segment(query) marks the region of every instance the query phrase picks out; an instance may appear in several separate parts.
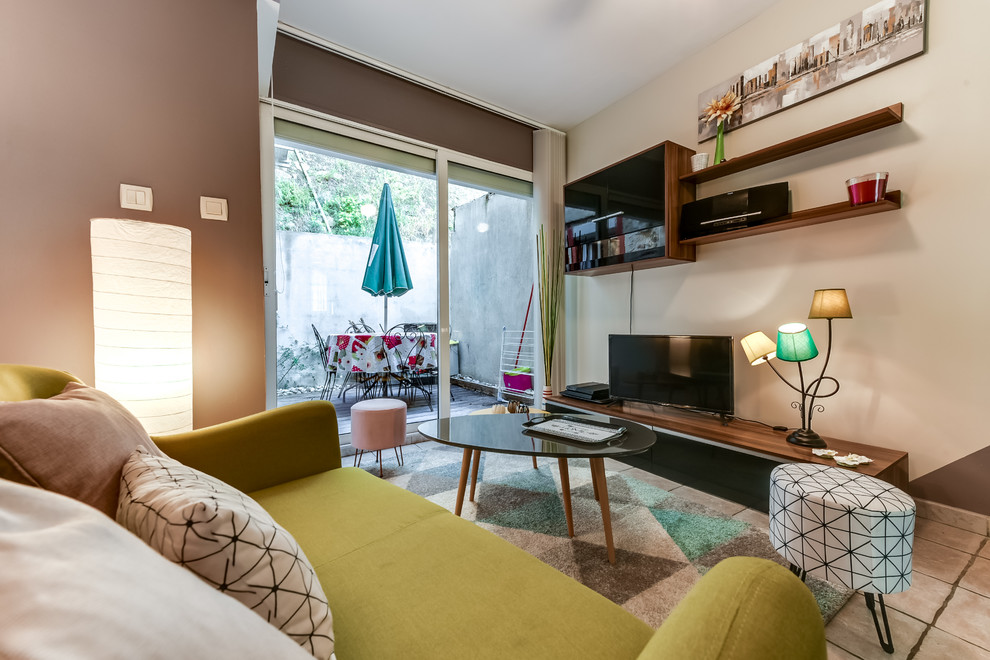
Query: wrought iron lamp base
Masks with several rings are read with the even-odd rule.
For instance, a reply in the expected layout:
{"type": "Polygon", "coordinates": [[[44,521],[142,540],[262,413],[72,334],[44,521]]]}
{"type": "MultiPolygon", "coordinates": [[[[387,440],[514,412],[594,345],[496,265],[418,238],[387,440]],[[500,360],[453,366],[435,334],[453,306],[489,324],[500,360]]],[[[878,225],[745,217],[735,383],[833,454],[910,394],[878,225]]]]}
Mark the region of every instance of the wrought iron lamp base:
{"type": "Polygon", "coordinates": [[[815,448],[826,448],[827,444],[821,436],[812,430],[802,428],[794,431],[786,437],[788,443],[797,445],[815,448]]]}

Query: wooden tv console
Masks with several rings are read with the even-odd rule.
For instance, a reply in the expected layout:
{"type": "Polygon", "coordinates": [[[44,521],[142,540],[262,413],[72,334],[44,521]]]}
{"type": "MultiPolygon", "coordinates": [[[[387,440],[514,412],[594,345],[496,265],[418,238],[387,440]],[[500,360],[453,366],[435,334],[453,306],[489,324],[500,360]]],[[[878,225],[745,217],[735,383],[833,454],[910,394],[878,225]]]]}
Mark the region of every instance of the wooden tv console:
{"type": "MultiPolygon", "coordinates": [[[[693,440],[722,446],[778,462],[808,462],[836,466],[834,460],[815,456],[809,448],[792,445],[786,441],[786,432],[776,431],[757,423],[732,419],[725,425],[719,417],[666,407],[632,402],[618,402],[608,406],[555,395],[546,398],[547,403],[570,409],[625,419],[653,427],[659,431],[684,436],[693,440]]],[[[908,484],[908,453],[824,436],[830,449],[835,449],[841,454],[855,453],[872,458],[874,462],[849,469],[878,478],[904,490],[908,484]]]]}

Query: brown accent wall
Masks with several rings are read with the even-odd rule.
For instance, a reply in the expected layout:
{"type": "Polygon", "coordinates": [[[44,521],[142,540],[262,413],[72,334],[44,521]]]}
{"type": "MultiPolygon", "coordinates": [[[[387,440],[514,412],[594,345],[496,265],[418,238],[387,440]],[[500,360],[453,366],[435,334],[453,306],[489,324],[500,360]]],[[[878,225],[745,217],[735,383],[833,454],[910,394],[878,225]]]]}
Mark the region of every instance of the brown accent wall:
{"type": "Polygon", "coordinates": [[[280,33],[276,40],[273,70],[273,93],[277,99],[458,151],[530,171],[533,163],[533,128],[527,125],[442,94],[280,33]]]}
{"type": "Polygon", "coordinates": [[[255,3],[238,0],[177,0],[135,3],[124,0],[93,0],[86,2],[9,2],[0,25],[0,69],[4,92],[0,112],[0,362],[30,363],[65,369],[92,384],[94,365],[89,220],[95,217],[126,217],[187,227],[192,230],[193,261],[194,421],[197,428],[264,409],[264,331],[256,24],[255,3]],[[118,187],[123,182],[154,187],[154,211],[130,211],[119,208],[118,187]],[[230,221],[223,223],[199,219],[199,195],[228,198],[230,221]]]}
{"type": "Polygon", "coordinates": [[[990,447],[986,447],[962,458],[930,472],[910,482],[909,491],[913,497],[936,502],[990,516],[990,489],[986,485],[990,469],[990,447]]]}

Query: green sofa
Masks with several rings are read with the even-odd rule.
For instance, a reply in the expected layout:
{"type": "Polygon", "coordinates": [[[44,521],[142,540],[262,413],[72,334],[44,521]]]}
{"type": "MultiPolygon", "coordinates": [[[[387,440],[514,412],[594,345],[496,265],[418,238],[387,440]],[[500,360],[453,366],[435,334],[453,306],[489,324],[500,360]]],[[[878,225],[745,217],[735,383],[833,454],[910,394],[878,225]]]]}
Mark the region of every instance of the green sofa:
{"type": "MultiPolygon", "coordinates": [[[[316,570],[331,607],[338,660],[376,659],[551,658],[583,659],[664,658],[826,658],[824,627],[817,605],[804,584],[783,567],[767,560],[748,558],[727,559],[709,572],[656,631],[617,605],[491,533],[418,496],[383,481],[361,469],[341,467],[335,410],[329,402],[313,401],[261,413],[243,419],[186,433],[152,438],[164,453],[247,492],[296,538],[316,570]]],[[[0,364],[0,401],[14,401],[55,396],[72,377],[62,371],[0,364]]],[[[0,477],[16,477],[4,461],[0,450],[0,477]]]]}

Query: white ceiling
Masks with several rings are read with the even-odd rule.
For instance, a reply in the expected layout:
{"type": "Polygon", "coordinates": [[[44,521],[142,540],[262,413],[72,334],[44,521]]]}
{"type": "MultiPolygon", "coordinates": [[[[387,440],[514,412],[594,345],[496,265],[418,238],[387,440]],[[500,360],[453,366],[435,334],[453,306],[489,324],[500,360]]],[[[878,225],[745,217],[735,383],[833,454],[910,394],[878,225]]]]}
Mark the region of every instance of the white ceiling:
{"type": "Polygon", "coordinates": [[[778,0],[361,0],[280,0],[279,21],[380,62],[543,124],[565,131],[649,82],[672,66],[760,14],[778,0]]]}

